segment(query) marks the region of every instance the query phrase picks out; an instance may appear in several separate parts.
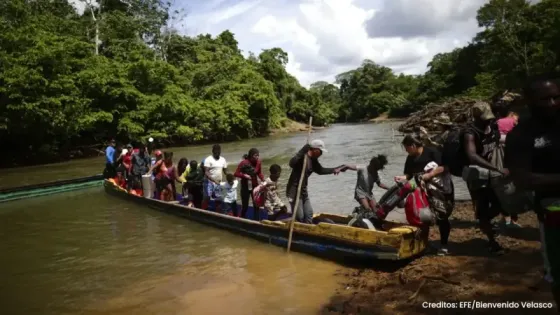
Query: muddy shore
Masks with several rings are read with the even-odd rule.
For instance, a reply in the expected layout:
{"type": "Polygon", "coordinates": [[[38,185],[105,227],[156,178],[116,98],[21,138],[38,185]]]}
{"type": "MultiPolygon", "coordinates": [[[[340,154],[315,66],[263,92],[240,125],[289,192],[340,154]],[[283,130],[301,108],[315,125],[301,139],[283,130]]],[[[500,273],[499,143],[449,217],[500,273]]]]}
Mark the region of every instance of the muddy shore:
{"type": "MultiPolygon", "coordinates": [[[[541,256],[537,218],[532,212],[521,214],[519,222],[523,228],[516,229],[501,227],[498,241],[509,251],[502,256],[494,257],[488,253],[484,236],[479,230],[476,225],[472,208],[467,202],[457,206],[452,216],[452,229],[449,246],[450,256],[438,257],[431,251],[413,261],[400,264],[394,263],[387,263],[365,269],[346,267],[339,270],[338,275],[344,279],[328,305],[324,307],[322,314],[465,314],[469,313],[496,314],[553,314],[557,312],[553,309],[524,309],[520,306],[516,309],[471,309],[466,308],[459,309],[427,308],[423,306],[423,302],[518,302],[537,302],[554,303],[547,284],[542,279],[543,265],[541,256]]],[[[432,228],[430,232],[431,245],[437,248],[439,237],[438,228],[432,228]]]]}

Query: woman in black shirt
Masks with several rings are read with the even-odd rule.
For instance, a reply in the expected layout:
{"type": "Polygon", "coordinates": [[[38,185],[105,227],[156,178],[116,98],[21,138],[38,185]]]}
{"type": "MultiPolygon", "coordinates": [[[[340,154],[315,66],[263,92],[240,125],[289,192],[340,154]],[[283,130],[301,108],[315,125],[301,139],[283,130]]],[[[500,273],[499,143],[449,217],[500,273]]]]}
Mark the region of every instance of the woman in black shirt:
{"type": "Polygon", "coordinates": [[[426,183],[428,198],[430,207],[436,216],[436,221],[439,228],[441,240],[441,247],[438,252],[439,256],[448,254],[447,245],[451,227],[450,226],[449,217],[454,207],[454,188],[449,173],[442,164],[442,159],[441,154],[438,149],[424,145],[420,136],[416,134],[404,136],[402,143],[408,155],[405,164],[404,171],[404,175],[395,177],[395,181],[409,180],[419,175],[422,181],[426,183]],[[429,163],[436,163],[437,167],[430,167],[429,163]]]}

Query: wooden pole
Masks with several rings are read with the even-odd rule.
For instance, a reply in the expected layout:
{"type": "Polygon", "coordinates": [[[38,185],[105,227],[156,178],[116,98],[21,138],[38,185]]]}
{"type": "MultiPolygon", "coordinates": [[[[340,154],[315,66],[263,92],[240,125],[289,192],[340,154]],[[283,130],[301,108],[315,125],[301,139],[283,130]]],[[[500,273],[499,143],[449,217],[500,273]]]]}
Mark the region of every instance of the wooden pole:
{"type": "MultiPolygon", "coordinates": [[[[309,158],[307,152],[304,156],[303,166],[297,190],[294,206],[292,209],[292,220],[290,221],[289,238],[288,236],[287,252],[290,252],[291,245],[293,232],[297,210],[299,206],[299,203],[301,195],[301,190],[304,177],[307,171],[307,165],[309,158]]],[[[312,117],[310,117],[309,120],[307,143],[305,144],[309,144],[311,135],[312,127],[312,117]]]]}

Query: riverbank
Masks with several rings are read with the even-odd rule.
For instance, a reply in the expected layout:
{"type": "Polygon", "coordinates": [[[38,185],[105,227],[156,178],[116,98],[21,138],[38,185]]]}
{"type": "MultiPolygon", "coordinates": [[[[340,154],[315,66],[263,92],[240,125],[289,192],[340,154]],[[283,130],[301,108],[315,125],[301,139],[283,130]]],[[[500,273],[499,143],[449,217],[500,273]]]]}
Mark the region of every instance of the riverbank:
{"type": "MultiPolygon", "coordinates": [[[[375,269],[357,269],[349,268],[339,269],[338,274],[345,279],[324,310],[323,314],[431,314],[435,310],[423,307],[423,302],[469,302],[473,301],[492,302],[517,302],[526,301],[554,303],[547,284],[542,281],[542,258],[539,250],[540,246],[537,219],[533,212],[522,214],[520,218],[521,229],[504,231],[497,240],[510,251],[501,257],[492,257],[487,253],[485,238],[474,222],[473,208],[466,202],[456,208],[452,217],[452,228],[449,247],[451,256],[441,257],[428,254],[403,267],[387,264],[393,268],[380,266],[375,269]]],[[[437,314],[464,314],[468,312],[455,309],[444,309],[440,307],[437,314]]],[[[438,246],[439,234],[436,228],[429,231],[433,246],[438,246]]],[[[509,308],[506,314],[526,314],[527,310],[509,308]]],[[[478,308],[481,313],[501,314],[499,310],[478,308]]],[[[550,310],[539,309],[539,314],[554,313],[550,310]]]]}
{"type": "MultiPolygon", "coordinates": [[[[282,126],[278,128],[273,129],[269,131],[269,135],[277,135],[282,134],[299,132],[308,131],[308,124],[303,123],[299,122],[286,118],[282,123],[282,126]]],[[[312,126],[312,132],[317,130],[321,130],[326,128],[328,127],[322,127],[312,126]]]]}
{"type": "Polygon", "coordinates": [[[405,122],[407,118],[405,117],[397,118],[399,117],[389,117],[389,113],[388,112],[384,112],[386,113],[383,113],[377,117],[369,120],[369,122],[378,123],[383,123],[388,122],[386,123],[397,122],[405,122]]]}
{"type": "MultiPolygon", "coordinates": [[[[26,163],[5,165],[1,165],[0,169],[6,169],[22,167],[38,166],[42,165],[67,162],[75,160],[98,157],[104,156],[105,152],[106,144],[100,144],[94,145],[80,147],[70,150],[67,156],[61,156],[57,157],[53,156],[47,159],[35,159],[26,163]],[[41,161],[38,163],[34,161],[41,161]]],[[[282,123],[280,127],[269,130],[268,135],[252,138],[255,139],[271,136],[301,132],[307,132],[308,128],[307,124],[298,122],[287,118],[282,123]]],[[[215,141],[199,141],[197,142],[184,145],[172,143],[167,143],[161,142],[156,144],[157,148],[163,149],[171,147],[186,147],[202,145],[217,142],[215,141]]],[[[322,130],[329,127],[321,127],[313,126],[312,131],[322,130]]],[[[240,139],[233,141],[222,141],[219,143],[229,143],[237,141],[250,140],[248,139],[240,139]]]]}

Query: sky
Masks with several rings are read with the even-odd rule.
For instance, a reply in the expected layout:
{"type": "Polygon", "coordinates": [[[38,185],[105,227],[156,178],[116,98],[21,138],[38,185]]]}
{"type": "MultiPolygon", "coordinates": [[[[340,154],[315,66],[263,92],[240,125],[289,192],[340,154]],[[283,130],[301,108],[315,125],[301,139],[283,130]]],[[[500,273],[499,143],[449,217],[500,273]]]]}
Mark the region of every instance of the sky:
{"type": "Polygon", "coordinates": [[[489,0],[174,0],[173,7],[182,10],[183,20],[174,24],[182,34],[191,35],[206,33],[217,35],[228,28],[234,34],[244,55],[250,51],[257,54],[268,48],[279,47],[288,53],[289,61],[287,71],[299,79],[302,85],[307,86],[316,81],[332,82],[337,74],[357,68],[365,58],[391,68],[397,73],[422,74],[427,70],[427,65],[435,54],[449,51],[467,44],[479,30],[476,20],[476,10],[489,0]]]}

